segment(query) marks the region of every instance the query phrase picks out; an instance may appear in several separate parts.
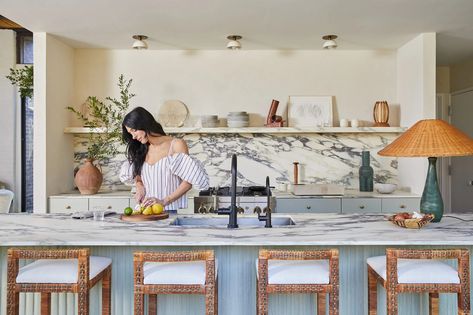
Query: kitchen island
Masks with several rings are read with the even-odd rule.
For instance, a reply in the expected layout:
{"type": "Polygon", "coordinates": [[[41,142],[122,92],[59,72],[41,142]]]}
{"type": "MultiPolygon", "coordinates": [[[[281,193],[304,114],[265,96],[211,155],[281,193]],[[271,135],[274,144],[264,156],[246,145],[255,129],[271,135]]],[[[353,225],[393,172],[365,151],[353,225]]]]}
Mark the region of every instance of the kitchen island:
{"type": "MultiPolygon", "coordinates": [[[[331,247],[338,248],[340,252],[340,314],[355,315],[367,313],[366,258],[378,255],[383,255],[386,247],[464,247],[473,250],[473,215],[456,215],[452,217],[445,216],[440,223],[430,224],[419,230],[403,229],[388,222],[383,214],[290,214],[291,219],[297,224],[269,229],[251,226],[230,230],[224,226],[216,227],[176,226],[171,224],[177,218],[173,217],[163,221],[138,223],[124,222],[117,217],[107,217],[102,224],[88,219],[76,220],[67,215],[49,215],[10,214],[0,216],[0,245],[1,283],[0,314],[6,314],[6,253],[8,247],[90,247],[93,255],[107,256],[113,258],[112,295],[112,313],[118,315],[133,314],[133,251],[138,250],[171,250],[214,249],[218,263],[219,299],[219,313],[227,315],[255,314],[255,263],[259,248],[313,249],[331,247]]],[[[291,296],[270,295],[270,314],[315,314],[315,300],[313,296],[300,294],[291,296]]],[[[204,298],[199,296],[166,296],[158,298],[159,314],[204,314],[204,298]]],[[[428,300],[426,296],[406,294],[399,297],[400,314],[428,314],[428,300]]],[[[74,296],[62,294],[53,298],[53,314],[74,314],[74,296]]],[[[30,295],[21,299],[20,314],[39,314],[39,296],[30,295]]],[[[452,295],[441,295],[440,314],[456,314],[456,297],[452,295]]],[[[91,293],[91,314],[99,314],[100,289],[94,288],[91,293]]],[[[379,314],[384,314],[384,290],[379,289],[379,314]]]]}

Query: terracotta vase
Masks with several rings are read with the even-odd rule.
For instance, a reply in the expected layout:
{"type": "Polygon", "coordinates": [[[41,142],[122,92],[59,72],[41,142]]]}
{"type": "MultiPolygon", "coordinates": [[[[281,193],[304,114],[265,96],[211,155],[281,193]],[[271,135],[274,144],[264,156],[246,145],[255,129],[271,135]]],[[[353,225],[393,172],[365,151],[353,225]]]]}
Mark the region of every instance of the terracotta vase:
{"type": "Polygon", "coordinates": [[[375,120],[374,126],[377,127],[389,127],[390,125],[388,124],[389,116],[389,107],[387,101],[377,101],[374,106],[373,112],[374,122],[375,120]]]}
{"type": "Polygon", "coordinates": [[[85,159],[84,164],[77,173],[75,177],[75,183],[79,190],[81,194],[86,195],[96,194],[99,190],[101,186],[103,180],[103,176],[101,172],[93,163],[93,159],[85,159]]]}

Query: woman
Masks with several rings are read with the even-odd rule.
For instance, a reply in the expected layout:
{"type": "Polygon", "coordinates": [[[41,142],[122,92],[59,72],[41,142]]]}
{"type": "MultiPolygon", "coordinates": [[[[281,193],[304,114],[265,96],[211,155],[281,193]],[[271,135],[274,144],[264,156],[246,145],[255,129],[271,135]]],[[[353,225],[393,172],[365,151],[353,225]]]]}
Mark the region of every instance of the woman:
{"type": "Polygon", "coordinates": [[[127,114],[122,122],[123,139],[127,146],[126,150],[128,161],[122,168],[120,179],[124,182],[133,178],[136,188],[135,200],[145,206],[157,203],[164,204],[166,211],[176,211],[180,208],[187,208],[186,192],[194,185],[199,189],[208,189],[208,176],[200,162],[190,157],[186,141],[167,136],[162,127],[147,110],[141,107],[137,107],[127,114]]]}

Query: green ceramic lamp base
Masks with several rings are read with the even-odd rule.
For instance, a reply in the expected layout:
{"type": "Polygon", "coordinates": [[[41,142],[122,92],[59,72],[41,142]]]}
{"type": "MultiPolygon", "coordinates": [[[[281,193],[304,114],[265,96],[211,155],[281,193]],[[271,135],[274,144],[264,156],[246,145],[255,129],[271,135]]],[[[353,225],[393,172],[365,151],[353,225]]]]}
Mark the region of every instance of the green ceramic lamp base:
{"type": "Polygon", "coordinates": [[[443,215],[444,207],[442,197],[439,188],[437,178],[436,169],[436,165],[437,157],[428,157],[429,163],[427,176],[424,189],[421,200],[420,207],[420,211],[423,213],[432,213],[435,217],[432,222],[440,222],[443,215]]]}

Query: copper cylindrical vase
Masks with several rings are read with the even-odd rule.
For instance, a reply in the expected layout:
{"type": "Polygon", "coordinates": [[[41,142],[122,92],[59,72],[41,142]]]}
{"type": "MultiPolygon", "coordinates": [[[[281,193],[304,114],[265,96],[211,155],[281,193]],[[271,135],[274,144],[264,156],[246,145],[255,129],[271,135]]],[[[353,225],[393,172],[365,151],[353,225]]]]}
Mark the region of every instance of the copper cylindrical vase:
{"type": "Polygon", "coordinates": [[[375,120],[374,126],[377,127],[388,127],[390,126],[388,122],[389,118],[389,107],[387,101],[377,101],[374,106],[373,112],[374,122],[375,120]]]}

